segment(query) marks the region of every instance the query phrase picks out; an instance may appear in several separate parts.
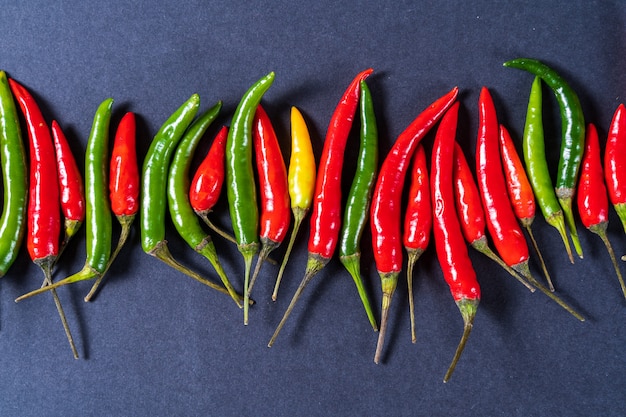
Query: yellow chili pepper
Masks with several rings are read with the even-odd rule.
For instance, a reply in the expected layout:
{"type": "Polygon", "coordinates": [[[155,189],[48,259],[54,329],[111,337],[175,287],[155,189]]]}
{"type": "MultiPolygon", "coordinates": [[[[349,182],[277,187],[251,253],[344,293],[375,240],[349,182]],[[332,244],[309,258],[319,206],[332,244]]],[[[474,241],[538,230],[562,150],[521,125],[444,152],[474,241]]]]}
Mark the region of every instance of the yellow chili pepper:
{"type": "Polygon", "coordinates": [[[291,147],[291,153],[288,171],[288,183],[291,206],[294,217],[294,226],[291,233],[290,240],[279,271],[273,293],[271,298],[275,301],[282,276],[287,263],[300,226],[302,221],[308,212],[312,203],[313,196],[316,178],[316,169],[315,160],[311,144],[309,132],[305,121],[301,113],[296,107],[291,107],[291,134],[292,138],[291,147]]]}

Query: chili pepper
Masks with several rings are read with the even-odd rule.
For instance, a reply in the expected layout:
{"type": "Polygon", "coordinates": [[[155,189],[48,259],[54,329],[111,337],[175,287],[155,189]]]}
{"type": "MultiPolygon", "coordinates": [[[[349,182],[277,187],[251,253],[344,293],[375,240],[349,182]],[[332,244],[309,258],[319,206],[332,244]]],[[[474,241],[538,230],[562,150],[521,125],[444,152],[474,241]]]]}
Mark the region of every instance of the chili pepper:
{"type": "Polygon", "coordinates": [[[428,174],[426,154],[423,147],[420,143],[416,148],[412,163],[411,179],[407,206],[405,216],[403,235],[403,243],[408,255],[407,268],[407,282],[410,313],[410,322],[412,342],[416,343],[413,285],[414,266],[419,258],[429,245],[432,228],[432,210],[430,200],[430,188],[428,174]]]}
{"type": "Polygon", "coordinates": [[[503,174],[499,148],[499,126],[494,105],[490,94],[487,88],[483,87],[479,99],[479,125],[477,142],[476,167],[479,187],[486,215],[488,229],[494,241],[497,251],[505,262],[529,281],[534,286],[579,320],[584,321],[583,317],[534,278],[530,272],[528,265],[528,248],[522,232],[513,212],[507,193],[506,186],[503,174]]]}
{"type": "Polygon", "coordinates": [[[273,250],[281,244],[287,234],[291,218],[288,185],[288,175],[275,131],[265,110],[259,104],[253,123],[253,143],[260,190],[261,209],[260,220],[260,235],[261,247],[255,268],[247,290],[250,294],[262,264],[273,250]]]}
{"type": "Polygon", "coordinates": [[[604,175],[602,165],[598,135],[595,125],[590,123],[586,128],[585,150],[582,162],[581,173],[577,189],[577,204],[581,220],[584,226],[592,232],[598,235],[602,240],[610,256],[624,296],[626,299],[626,286],[614,253],[606,232],[608,225],[608,201],[607,190],[604,181],[604,175]]]}
{"type": "MultiPolygon", "coordinates": [[[[116,133],[110,162],[109,179],[109,194],[112,211],[121,227],[120,237],[112,255],[109,260],[108,270],[116,258],[129,236],[131,228],[139,208],[139,177],[136,150],[136,126],[134,113],[128,111],[119,123],[116,133]]],[[[90,301],[98,289],[105,275],[101,274],[96,280],[84,301],[90,301]]]]}
{"type": "Polygon", "coordinates": [[[432,204],[434,221],[433,230],[437,256],[442,269],[444,278],[450,289],[453,298],[461,313],[464,323],[463,334],[451,363],[444,377],[444,383],[449,380],[461,355],[473,327],[473,323],[480,300],[481,292],[479,284],[463,238],[455,204],[453,187],[454,143],[456,134],[459,106],[457,101],[445,114],[436,133],[431,162],[431,175],[430,179],[432,204]]]}
{"type": "Polygon", "coordinates": [[[610,200],[620,220],[626,233],[626,108],[624,104],[620,104],[615,112],[611,123],[605,148],[604,161],[604,174],[610,200]]]}
{"type": "MultiPolygon", "coordinates": [[[[29,138],[30,172],[28,205],[27,210],[27,234],[26,241],[28,252],[32,261],[41,268],[44,274],[44,285],[52,285],[51,271],[59,252],[60,224],[60,209],[59,190],[53,142],[49,128],[35,100],[27,89],[14,80],[9,78],[9,84],[15,98],[19,104],[25,119],[29,138]]],[[[63,308],[56,292],[52,290],[52,296],[73,354],[74,358],[78,358],[78,354],[63,308]]]]}
{"type": "Polygon", "coordinates": [[[197,118],[195,122],[189,127],[177,148],[169,169],[168,185],[167,190],[170,215],[179,235],[197,252],[207,258],[214,268],[228,292],[240,308],[241,306],[239,301],[240,297],[235,291],[227,277],[219,261],[215,246],[210,236],[202,228],[197,217],[194,213],[190,203],[187,190],[189,190],[189,168],[193,154],[200,140],[208,128],[220,112],[222,105],[220,101],[197,118]]]}
{"type": "Polygon", "coordinates": [[[229,185],[227,191],[229,210],[238,250],[243,256],[245,265],[244,280],[244,324],[248,324],[249,298],[248,288],[253,257],[259,251],[258,234],[258,213],[254,175],[252,164],[252,125],[256,109],[265,93],[273,83],[275,76],[274,72],[270,72],[252,85],[243,96],[234,113],[226,144],[226,177],[229,185]]]}
{"type": "Polygon", "coordinates": [[[360,273],[360,260],[361,256],[360,243],[367,218],[378,165],[378,132],[371,93],[365,81],[361,81],[360,88],[359,114],[361,123],[359,153],[357,157],[357,167],[347,199],[345,208],[342,228],[340,234],[340,260],[352,277],[371,325],[376,332],[378,328],[360,273]]]}
{"type": "Polygon", "coordinates": [[[0,277],[4,276],[14,262],[22,243],[26,227],[27,183],[25,152],[22,140],[20,124],[12,93],[10,89],[5,71],[0,71],[0,161],[4,190],[4,198],[2,214],[0,218],[0,277]]]}
{"type": "Polygon", "coordinates": [[[294,224],[286,251],[278,273],[272,297],[275,302],[281,280],[301,224],[308,212],[312,202],[316,176],[316,166],[309,133],[306,123],[301,113],[296,107],[292,107],[290,116],[291,124],[291,153],[288,171],[288,186],[291,208],[294,219],[294,224]]]}
{"type": "Polygon", "coordinates": [[[386,330],[389,309],[403,263],[403,254],[401,230],[401,197],[407,170],[416,147],[434,124],[439,120],[456,99],[458,91],[456,87],[434,102],[414,119],[411,123],[398,137],[392,148],[381,166],[374,191],[370,213],[370,222],[372,235],[373,251],[377,269],[380,276],[383,296],[382,307],[381,324],[374,361],[378,364],[382,351],[386,330]]]}
{"type": "Polygon", "coordinates": [[[52,137],[54,142],[59,183],[60,206],[64,217],[64,237],[59,249],[58,259],[71,238],[77,233],[85,219],[85,197],[84,192],[83,179],[71,149],[63,132],[57,121],[53,120],[51,126],[52,137]]]}
{"type": "Polygon", "coordinates": [[[585,120],[578,96],[566,81],[553,69],[535,59],[521,58],[505,62],[505,66],[525,70],[541,78],[552,90],[559,104],[562,128],[561,153],[557,171],[556,194],[564,213],[565,217],[575,249],[579,257],[584,258],[578,235],[572,209],[572,204],[581,161],[584,149],[585,129],[585,120]]]}
{"type": "Polygon", "coordinates": [[[544,135],[542,115],[542,95],[540,78],[536,77],[531,87],[523,135],[523,154],[530,182],[546,222],[555,228],[559,232],[571,263],[574,262],[569,242],[566,233],[566,227],[562,209],[558,201],[552,182],[545,155],[544,135]]]}
{"type": "Polygon", "coordinates": [[[515,214],[520,223],[524,227],[539,258],[544,275],[551,291],[554,291],[554,287],[543,257],[534,236],[531,226],[534,220],[536,208],[535,197],[520,158],[516,150],[512,139],[507,129],[502,125],[500,125],[499,135],[500,143],[500,151],[507,187],[508,194],[515,214]]]}
{"type": "Polygon", "coordinates": [[[468,163],[458,142],[455,141],[453,172],[454,196],[461,228],[466,241],[476,250],[494,261],[525,286],[532,292],[534,288],[528,284],[524,278],[508,265],[497,255],[493,251],[489,246],[485,231],[486,225],[484,209],[481,200],[481,196],[468,163]]]}
{"type": "Polygon", "coordinates": [[[87,254],[84,266],[80,271],[66,278],[47,286],[30,292],[17,298],[16,302],[48,290],[56,289],[61,286],[80,281],[96,278],[105,273],[110,258],[112,227],[110,206],[108,196],[106,192],[106,162],[108,154],[109,128],[113,99],[109,98],[103,101],[96,111],[87,144],[85,164],[86,218],[86,250],[87,254]]]}
{"type": "Polygon", "coordinates": [[[196,114],[201,100],[197,94],[193,94],[165,121],[154,137],[143,163],[140,188],[140,218],[142,249],[148,254],[157,258],[169,266],[207,286],[228,295],[229,293],[227,289],[207,279],[174,259],[170,252],[165,239],[165,220],[167,199],[166,195],[168,171],[173,153],[196,114]]]}
{"type": "Polygon", "coordinates": [[[226,141],[228,133],[228,128],[223,126],[215,137],[211,146],[207,154],[197,169],[191,182],[189,193],[189,201],[196,214],[203,220],[206,225],[219,235],[236,244],[235,238],[223,230],[210,220],[208,216],[217,202],[219,198],[224,180],[225,170],[224,166],[226,141]]]}
{"type": "Polygon", "coordinates": [[[341,219],[341,174],[346,143],[352,126],[352,122],[358,105],[360,94],[360,82],[368,77],[374,70],[367,69],[357,74],[344,93],[332,116],[327,132],[316,181],[308,245],[308,258],[304,276],[288,307],[268,344],[271,347],[294,307],[302,292],[308,283],[330,260],[338,242],[341,219]]]}

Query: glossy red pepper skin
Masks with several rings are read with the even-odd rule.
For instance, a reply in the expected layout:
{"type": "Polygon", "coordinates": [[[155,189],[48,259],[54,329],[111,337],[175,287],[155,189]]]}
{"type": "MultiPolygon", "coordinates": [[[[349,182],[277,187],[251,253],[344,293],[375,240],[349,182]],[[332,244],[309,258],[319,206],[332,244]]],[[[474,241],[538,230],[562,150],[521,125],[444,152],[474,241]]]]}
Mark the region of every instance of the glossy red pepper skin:
{"type": "Polygon", "coordinates": [[[448,381],[464,348],[466,342],[473,327],[473,323],[481,295],[481,291],[462,233],[455,204],[455,197],[453,188],[454,146],[458,116],[458,102],[447,111],[437,131],[431,161],[431,194],[434,220],[433,227],[433,232],[437,256],[442,269],[444,279],[448,285],[453,298],[459,309],[464,321],[464,332],[451,364],[444,378],[444,382],[448,381]]]}
{"type": "Polygon", "coordinates": [[[624,296],[626,299],[626,286],[613,250],[606,233],[608,225],[609,207],[609,200],[605,184],[598,135],[595,125],[590,123],[587,127],[586,132],[584,155],[582,160],[581,171],[577,188],[577,204],[580,217],[583,225],[602,239],[610,256],[624,296]]]}
{"type": "Polygon", "coordinates": [[[109,188],[110,193],[111,209],[116,216],[128,216],[135,215],[139,208],[139,174],[136,150],[136,124],[134,112],[127,112],[121,120],[116,131],[110,165],[109,188]]]}
{"type": "Polygon", "coordinates": [[[413,269],[418,259],[428,247],[432,230],[432,210],[430,200],[430,188],[426,154],[423,146],[419,143],[413,157],[408,200],[405,215],[403,235],[403,244],[408,255],[407,268],[407,283],[410,311],[411,333],[412,342],[416,343],[415,321],[413,287],[413,269]]]}
{"type": "Polygon", "coordinates": [[[341,178],[345,149],[360,96],[360,82],[366,79],[374,70],[368,69],[357,74],[344,93],[332,116],[327,132],[317,174],[310,226],[310,235],[308,243],[309,257],[315,257],[317,261],[325,265],[332,256],[338,242],[339,233],[343,211],[341,205],[341,178]]]}
{"type": "Polygon", "coordinates": [[[260,239],[263,245],[276,247],[284,240],[290,225],[291,215],[290,200],[288,190],[287,171],[277,137],[271,121],[263,108],[258,105],[253,125],[253,142],[255,153],[257,173],[258,173],[261,205],[260,224],[260,239]]]}
{"type": "Polygon", "coordinates": [[[370,221],[375,262],[379,274],[397,274],[402,270],[403,256],[401,225],[401,213],[402,209],[401,192],[404,185],[406,174],[413,152],[421,140],[435,123],[439,120],[456,99],[459,90],[455,87],[449,92],[434,102],[411,123],[398,137],[382,164],[374,191],[370,213],[370,221]]]}
{"type": "Polygon", "coordinates": [[[610,200],[616,211],[620,219],[625,232],[626,232],[626,108],[624,104],[620,104],[614,114],[609,130],[605,149],[604,160],[604,174],[610,200]]]}
{"type": "Polygon", "coordinates": [[[260,104],[256,110],[253,125],[252,137],[255,154],[255,163],[259,181],[260,203],[260,235],[261,249],[247,291],[251,291],[259,272],[262,264],[272,251],[282,243],[288,231],[291,220],[291,210],[288,186],[288,178],[287,171],[277,137],[269,117],[260,104]]]}
{"type": "Polygon", "coordinates": [[[53,142],[49,128],[34,99],[26,89],[14,80],[8,79],[11,89],[20,106],[25,118],[29,137],[30,167],[29,196],[27,213],[27,248],[32,261],[41,262],[50,258],[56,258],[59,251],[59,241],[61,227],[59,189],[56,162],[53,142]]]}
{"type": "Polygon", "coordinates": [[[74,156],[66,138],[59,124],[53,120],[51,126],[52,137],[54,142],[59,183],[59,190],[61,210],[65,220],[65,236],[62,248],[67,242],[79,229],[85,219],[85,197],[83,179],[74,156]]]}
{"type": "Polygon", "coordinates": [[[207,154],[198,167],[192,180],[189,194],[190,202],[195,212],[200,215],[202,213],[207,214],[213,209],[219,198],[223,186],[225,171],[225,151],[228,132],[228,127],[223,126],[215,137],[211,146],[207,154]]]}
{"type": "Polygon", "coordinates": [[[521,268],[526,269],[529,257],[528,247],[524,236],[515,216],[509,199],[503,172],[499,148],[499,126],[493,101],[487,88],[483,86],[479,99],[479,125],[477,142],[476,167],[479,187],[485,211],[488,229],[498,252],[506,264],[517,270],[521,268]]]}
{"type": "Polygon", "coordinates": [[[382,164],[374,190],[370,213],[370,222],[375,262],[381,281],[381,286],[383,295],[381,313],[381,322],[375,355],[374,362],[379,363],[382,353],[387,326],[388,314],[391,301],[397,285],[398,277],[401,271],[403,262],[402,227],[401,228],[402,195],[406,174],[414,152],[421,140],[454,102],[459,91],[456,87],[437,100],[415,118],[411,123],[399,136],[382,164]]]}

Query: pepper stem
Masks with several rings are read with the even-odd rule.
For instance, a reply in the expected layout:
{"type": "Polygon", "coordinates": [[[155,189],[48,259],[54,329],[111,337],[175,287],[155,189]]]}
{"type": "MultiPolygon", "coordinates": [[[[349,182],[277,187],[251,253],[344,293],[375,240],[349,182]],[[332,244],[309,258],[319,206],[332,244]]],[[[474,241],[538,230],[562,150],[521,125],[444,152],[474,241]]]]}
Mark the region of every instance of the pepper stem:
{"type": "Polygon", "coordinates": [[[532,285],[529,284],[520,273],[513,268],[506,264],[499,256],[494,253],[488,245],[486,236],[483,236],[470,244],[476,250],[495,262],[508,272],[512,276],[525,286],[532,292],[536,291],[535,290],[532,285]]]}
{"type": "Polygon", "coordinates": [[[409,303],[410,315],[410,321],[411,335],[412,343],[416,343],[415,319],[414,306],[413,283],[413,274],[414,267],[417,261],[423,252],[423,249],[407,249],[408,256],[407,267],[407,282],[409,303]]]}
{"type": "Polygon", "coordinates": [[[282,278],[284,272],[292,250],[300,227],[303,219],[305,217],[308,210],[297,207],[292,208],[294,219],[294,225],[291,234],[290,239],[279,270],[276,281],[272,296],[272,300],[276,302],[279,287],[281,282],[282,278]]]}
{"type": "Polygon", "coordinates": [[[249,285],[247,288],[248,296],[250,295],[259,273],[262,265],[272,251],[278,247],[281,243],[265,238],[261,238],[262,245],[255,266],[249,285]]]}
{"type": "Polygon", "coordinates": [[[572,209],[572,200],[573,190],[569,189],[556,189],[557,197],[562,208],[565,218],[575,250],[580,259],[583,259],[583,254],[582,247],[578,235],[575,221],[572,209]]]}
{"type": "Polygon", "coordinates": [[[194,250],[204,256],[211,263],[231,297],[235,302],[239,308],[243,308],[241,301],[241,296],[236,292],[228,278],[217,256],[217,253],[213,242],[210,236],[207,236],[194,250]]]}
{"type": "Polygon", "coordinates": [[[378,331],[378,327],[365,287],[361,278],[360,267],[360,253],[356,253],[354,254],[340,257],[341,262],[352,277],[365,310],[371,325],[374,331],[378,331]]]}
{"type": "MultiPolygon", "coordinates": [[[[52,288],[51,293],[63,327],[72,352],[75,359],[78,359],[79,357],[64,311],[59,298],[55,290],[52,288]]],[[[52,266],[55,264],[57,256],[50,256],[36,261],[35,263],[39,265],[44,274],[44,281],[41,288],[44,288],[52,284],[51,273],[52,266]]]]}
{"type": "Polygon", "coordinates": [[[567,235],[564,216],[563,217],[563,212],[564,211],[560,210],[545,218],[546,222],[552,226],[557,229],[562,240],[568,255],[570,261],[573,265],[574,261],[573,256],[567,235]]]}
{"type": "Polygon", "coordinates": [[[225,294],[229,295],[228,290],[222,286],[208,280],[189,268],[184,266],[174,259],[169,250],[166,240],[161,240],[152,250],[147,253],[157,258],[169,266],[182,273],[213,289],[225,294]]]}
{"type": "Polygon", "coordinates": [[[381,322],[374,359],[374,361],[377,365],[380,362],[386,334],[388,319],[388,315],[393,295],[396,289],[399,272],[390,272],[388,273],[379,273],[381,280],[382,291],[383,295],[381,313],[381,322]]]}
{"type": "Polygon", "coordinates": [[[56,289],[62,286],[76,282],[92,279],[97,277],[100,274],[88,265],[84,265],[84,267],[78,272],[64,279],[51,284],[32,291],[19,297],[15,299],[15,303],[21,301],[32,296],[56,289]]]}
{"type": "Polygon", "coordinates": [[[464,323],[464,330],[460,341],[458,345],[451,363],[444,377],[443,381],[444,383],[448,382],[451,377],[464,349],[470,334],[473,327],[473,322],[476,314],[479,301],[478,299],[472,299],[464,298],[456,302],[456,303],[462,315],[464,323]]]}
{"type": "Polygon", "coordinates": [[[626,286],[618,264],[611,244],[607,236],[606,231],[608,224],[607,222],[602,222],[592,226],[588,229],[598,235],[602,240],[608,252],[612,262],[618,279],[624,296],[626,299],[626,286]]]}
{"type": "Polygon", "coordinates": [[[238,245],[238,248],[244,259],[244,291],[243,289],[244,297],[244,305],[243,309],[244,315],[244,325],[248,325],[249,308],[250,292],[248,291],[250,279],[250,274],[252,267],[252,263],[254,256],[258,250],[258,243],[251,243],[253,244],[242,245],[238,245]]]}
{"type": "Polygon", "coordinates": [[[294,295],[291,300],[289,305],[268,344],[268,347],[272,347],[281,330],[292,312],[303,291],[310,281],[330,260],[321,256],[309,253],[306,270],[302,280],[294,295]]]}
{"type": "Polygon", "coordinates": [[[121,231],[119,239],[115,249],[107,264],[105,271],[97,277],[93,285],[88,294],[84,297],[84,301],[87,302],[91,301],[94,296],[98,291],[100,285],[103,280],[106,273],[125,244],[130,234],[131,228],[135,215],[119,215],[117,219],[121,227],[121,231]]]}
{"type": "Polygon", "coordinates": [[[201,218],[208,227],[216,233],[225,239],[237,245],[236,239],[232,235],[228,233],[211,221],[208,217],[208,214],[212,211],[196,211],[197,215],[201,218]]]}
{"type": "Polygon", "coordinates": [[[532,231],[531,223],[524,223],[524,226],[530,239],[534,249],[539,258],[540,264],[545,278],[551,292],[554,292],[555,290],[552,280],[548,271],[546,265],[545,261],[532,231]]]}
{"type": "Polygon", "coordinates": [[[64,224],[64,231],[65,229],[63,241],[61,242],[57,256],[55,258],[55,264],[64,251],[72,237],[75,235],[82,225],[83,222],[79,220],[65,219],[64,224]]]}

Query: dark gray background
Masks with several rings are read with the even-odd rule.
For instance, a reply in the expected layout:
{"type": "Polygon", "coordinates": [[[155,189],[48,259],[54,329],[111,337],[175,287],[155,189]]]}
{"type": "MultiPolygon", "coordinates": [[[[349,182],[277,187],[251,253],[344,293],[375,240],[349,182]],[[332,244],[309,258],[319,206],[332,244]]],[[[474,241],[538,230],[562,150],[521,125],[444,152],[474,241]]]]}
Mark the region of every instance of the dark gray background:
{"type": "MultiPolygon", "coordinates": [[[[0,414],[18,416],[104,415],[149,416],[374,416],[378,415],[557,416],[626,416],[626,305],[602,242],[578,224],[586,258],[570,266],[556,232],[538,215],[534,228],[561,296],[585,314],[587,322],[581,324],[541,294],[531,295],[490,261],[470,252],[484,292],[470,341],[450,383],[441,382],[462,331],[461,319],[446,287],[432,246],[418,263],[415,281],[418,342],[411,345],[406,286],[402,277],[392,307],[387,344],[381,365],[372,363],[377,335],[371,331],[350,277],[336,259],[313,280],[273,348],[265,347],[305,269],[307,223],[301,233],[276,304],[269,299],[278,267],[266,264],[256,285],[249,327],[243,327],[241,313],[230,300],[171,270],[141,251],[136,227],[99,296],[91,305],[81,301],[92,283],[80,283],[60,291],[82,359],[73,360],[49,295],[14,304],[14,298],[39,286],[43,277],[24,249],[0,286],[0,414]]],[[[470,159],[474,154],[478,94],[482,85],[490,88],[500,116],[520,146],[527,98],[533,76],[501,65],[506,60],[522,56],[539,58],[559,70],[578,92],[588,120],[597,123],[603,144],[610,120],[626,89],[625,8],[622,0],[552,2],[369,1],[361,2],[163,2],[1,2],[0,66],[34,93],[48,118],[61,122],[81,165],[94,111],[103,98],[114,97],[114,124],[128,109],[138,113],[138,150],[142,158],[159,126],[192,92],[200,93],[203,109],[222,99],[225,109],[198,151],[196,165],[220,124],[228,124],[236,103],[249,85],[272,69],[277,79],[263,101],[276,126],[286,157],[289,153],[289,107],[300,106],[308,122],[318,159],[329,120],[342,92],[357,72],[372,66],[376,71],[368,81],[376,103],[383,157],[399,133],[425,106],[457,84],[461,90],[459,140],[470,159]]],[[[556,167],[561,130],[555,101],[546,93],[546,122],[549,161],[556,167]]],[[[168,239],[179,260],[213,277],[211,266],[191,251],[168,224],[168,239]]],[[[364,237],[363,274],[378,316],[381,296],[367,231],[364,237]]],[[[81,269],[85,256],[83,231],[69,247],[58,267],[57,279],[81,269]]],[[[243,262],[232,245],[216,238],[221,258],[236,287],[241,289],[243,262]]],[[[626,253],[626,237],[612,210],[608,234],[618,254],[626,253]]],[[[216,208],[216,221],[228,226],[228,208],[224,198],[216,208]]],[[[351,178],[356,145],[347,154],[346,186],[351,178]]],[[[431,149],[431,136],[423,144],[431,149]]],[[[535,260],[530,267],[539,275],[535,260]]],[[[273,257],[281,259],[283,247],[273,257]]]]}

